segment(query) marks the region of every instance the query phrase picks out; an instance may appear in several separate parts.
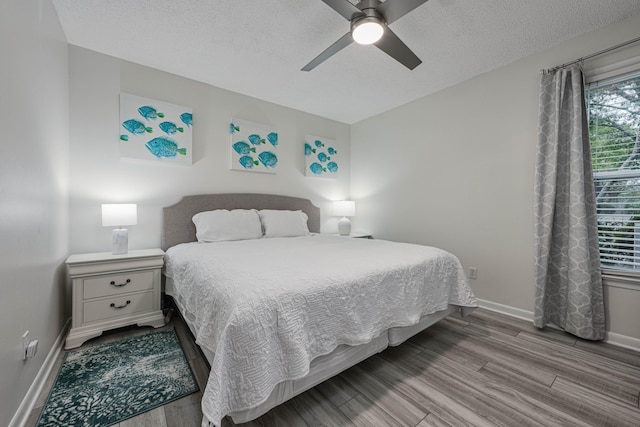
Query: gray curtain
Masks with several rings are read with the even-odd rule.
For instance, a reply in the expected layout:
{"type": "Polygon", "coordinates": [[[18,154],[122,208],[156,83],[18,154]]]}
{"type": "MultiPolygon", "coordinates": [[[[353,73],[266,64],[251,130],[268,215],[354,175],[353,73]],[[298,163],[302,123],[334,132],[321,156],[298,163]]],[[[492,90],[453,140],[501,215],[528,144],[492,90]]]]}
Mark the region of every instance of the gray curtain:
{"type": "Polygon", "coordinates": [[[584,82],[581,66],[573,67],[543,74],[541,78],[534,203],[536,255],[536,291],[534,313],[534,325],[541,328],[550,322],[579,337],[594,340],[605,339],[605,320],[598,243],[595,198],[588,133],[587,115],[584,96],[584,82]]]}

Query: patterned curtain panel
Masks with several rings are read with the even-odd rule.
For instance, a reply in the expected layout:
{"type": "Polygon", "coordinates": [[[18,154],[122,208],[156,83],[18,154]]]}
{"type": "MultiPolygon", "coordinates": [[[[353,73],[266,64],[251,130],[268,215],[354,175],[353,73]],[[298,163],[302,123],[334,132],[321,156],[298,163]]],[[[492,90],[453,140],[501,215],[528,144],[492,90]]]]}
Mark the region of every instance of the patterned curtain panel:
{"type": "Polygon", "coordinates": [[[534,203],[536,255],[536,294],[534,312],[534,325],[541,328],[550,322],[579,337],[594,340],[605,339],[605,320],[598,243],[595,196],[588,133],[587,115],[584,98],[584,83],[581,67],[576,66],[542,75],[541,81],[534,203]]]}

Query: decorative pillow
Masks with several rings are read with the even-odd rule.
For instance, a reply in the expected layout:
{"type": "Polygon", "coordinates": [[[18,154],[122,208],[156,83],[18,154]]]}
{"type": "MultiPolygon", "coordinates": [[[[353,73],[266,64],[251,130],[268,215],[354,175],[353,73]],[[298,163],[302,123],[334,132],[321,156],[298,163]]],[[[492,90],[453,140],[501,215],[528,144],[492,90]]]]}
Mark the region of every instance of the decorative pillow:
{"type": "Polygon", "coordinates": [[[307,223],[308,217],[303,211],[277,210],[260,210],[259,215],[264,231],[264,237],[287,237],[304,236],[309,235],[309,231],[307,223]]]}
{"type": "Polygon", "coordinates": [[[192,220],[196,227],[196,236],[199,242],[211,242],[241,240],[257,239],[262,237],[262,228],[259,216],[257,210],[246,210],[239,209],[235,210],[218,210],[201,212],[193,216],[192,220]]]}

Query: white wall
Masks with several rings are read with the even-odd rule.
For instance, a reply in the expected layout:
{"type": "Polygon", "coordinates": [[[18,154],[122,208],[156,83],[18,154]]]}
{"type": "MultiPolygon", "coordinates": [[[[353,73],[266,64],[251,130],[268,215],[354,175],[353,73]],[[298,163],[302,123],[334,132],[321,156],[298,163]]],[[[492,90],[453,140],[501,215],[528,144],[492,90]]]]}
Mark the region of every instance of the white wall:
{"type": "MultiPolygon", "coordinates": [[[[533,311],[534,289],[533,190],[540,70],[564,63],[637,37],[640,19],[638,15],[530,57],[356,124],[351,128],[352,164],[352,196],[358,201],[358,214],[354,221],[357,228],[368,230],[378,237],[439,246],[458,255],[465,267],[478,267],[478,279],[470,281],[476,295],[482,299],[527,311],[533,311]]],[[[637,290],[607,288],[609,331],[640,340],[640,286],[637,290]]],[[[640,44],[587,64],[591,67],[640,55],[640,44]]]]}
{"type": "Polygon", "coordinates": [[[336,219],[330,217],[328,200],[349,198],[349,151],[350,129],[348,125],[297,111],[73,46],[70,48],[71,158],[70,215],[72,252],[110,251],[111,230],[101,227],[100,203],[138,203],[138,225],[129,227],[130,249],[160,247],[161,208],[176,202],[184,195],[208,193],[249,192],[291,195],[309,198],[323,210],[323,228],[330,232],[336,232],[336,219]],[[157,162],[120,159],[118,151],[119,123],[119,92],[128,93],[191,107],[194,115],[193,166],[180,166],[157,162]],[[279,164],[276,175],[229,170],[229,124],[232,117],[248,120],[273,126],[279,133],[279,164]],[[336,180],[304,177],[303,143],[306,134],[318,135],[336,140],[342,155],[340,178],[336,180]]]}
{"type": "Polygon", "coordinates": [[[0,425],[8,425],[32,383],[66,320],[64,261],[68,253],[68,56],[67,44],[50,1],[3,0],[0,4],[0,136],[2,151],[0,158],[0,274],[2,295],[0,301],[0,425]],[[32,339],[40,340],[36,358],[23,361],[21,355],[21,335],[28,329],[32,339]]]}

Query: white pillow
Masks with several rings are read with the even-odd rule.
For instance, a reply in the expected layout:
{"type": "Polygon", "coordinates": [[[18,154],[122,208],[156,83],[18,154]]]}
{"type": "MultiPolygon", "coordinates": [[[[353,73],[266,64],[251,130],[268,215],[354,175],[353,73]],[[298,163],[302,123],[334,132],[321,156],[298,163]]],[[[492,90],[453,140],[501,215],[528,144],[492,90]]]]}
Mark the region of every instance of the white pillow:
{"type": "Polygon", "coordinates": [[[199,242],[211,242],[240,240],[257,239],[262,237],[262,228],[259,215],[256,210],[247,210],[238,209],[234,210],[218,210],[201,212],[193,216],[192,220],[196,227],[196,236],[199,242]]]}
{"type": "Polygon", "coordinates": [[[303,211],[277,210],[260,210],[259,214],[264,231],[264,237],[287,237],[304,236],[309,235],[309,231],[307,223],[308,217],[303,211]]]}

